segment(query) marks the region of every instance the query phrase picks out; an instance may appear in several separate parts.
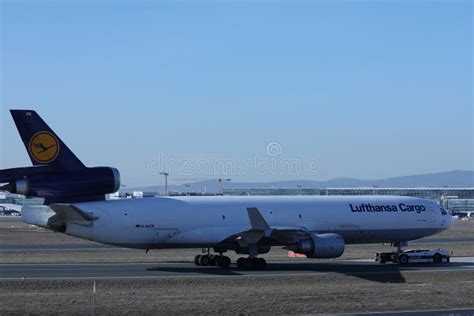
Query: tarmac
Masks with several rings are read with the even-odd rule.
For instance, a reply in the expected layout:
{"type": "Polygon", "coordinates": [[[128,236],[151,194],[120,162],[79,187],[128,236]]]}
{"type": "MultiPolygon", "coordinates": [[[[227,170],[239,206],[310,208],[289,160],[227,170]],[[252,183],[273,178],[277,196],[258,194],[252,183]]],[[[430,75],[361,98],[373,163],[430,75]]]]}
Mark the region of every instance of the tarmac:
{"type": "Polygon", "coordinates": [[[147,263],[107,263],[55,264],[0,264],[0,280],[31,279],[66,279],[145,279],[162,278],[231,277],[235,278],[244,277],[280,277],[337,274],[354,276],[375,281],[383,276],[385,280],[389,274],[392,282],[403,282],[403,273],[418,273],[435,272],[439,273],[459,271],[474,272],[474,257],[454,257],[449,264],[414,264],[403,266],[395,264],[380,264],[365,260],[339,260],[297,261],[272,261],[265,270],[257,271],[240,270],[235,267],[224,269],[217,267],[197,267],[192,263],[182,262],[160,263],[155,264],[147,263]]]}

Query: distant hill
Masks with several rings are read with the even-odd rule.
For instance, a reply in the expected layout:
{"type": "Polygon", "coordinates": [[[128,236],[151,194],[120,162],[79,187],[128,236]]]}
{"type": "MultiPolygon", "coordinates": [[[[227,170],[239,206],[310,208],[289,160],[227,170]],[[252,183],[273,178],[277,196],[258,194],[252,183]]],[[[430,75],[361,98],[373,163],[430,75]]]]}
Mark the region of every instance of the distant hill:
{"type": "MultiPolygon", "coordinates": [[[[294,188],[299,184],[305,189],[336,188],[341,187],[370,187],[374,186],[391,188],[410,187],[442,187],[445,185],[449,187],[474,187],[474,171],[450,171],[448,172],[406,176],[375,180],[365,180],[350,178],[339,178],[325,181],[295,180],[259,183],[239,182],[229,182],[223,183],[224,189],[268,189],[277,188],[281,189],[290,188],[294,188]]],[[[186,183],[190,192],[217,192],[217,181],[210,181],[186,183]]],[[[131,188],[127,188],[126,191],[135,191],[158,192],[165,190],[162,184],[157,186],[151,186],[131,188]]],[[[182,192],[186,191],[185,183],[181,185],[169,185],[168,191],[175,191],[182,192]]]]}

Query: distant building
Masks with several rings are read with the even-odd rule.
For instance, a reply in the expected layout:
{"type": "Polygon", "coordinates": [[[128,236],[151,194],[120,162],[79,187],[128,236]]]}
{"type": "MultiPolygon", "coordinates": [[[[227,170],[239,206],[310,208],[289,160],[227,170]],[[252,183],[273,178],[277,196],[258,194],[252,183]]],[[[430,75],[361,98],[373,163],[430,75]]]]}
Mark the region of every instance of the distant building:
{"type": "Polygon", "coordinates": [[[41,205],[44,203],[44,199],[40,198],[28,198],[28,199],[21,195],[8,193],[9,192],[0,192],[0,204],[13,204],[22,206],[29,205],[41,205]]]}
{"type": "Polygon", "coordinates": [[[313,189],[296,188],[292,189],[225,189],[224,192],[227,195],[309,195],[387,195],[410,196],[433,200],[440,201],[443,196],[453,197],[459,199],[474,199],[474,188],[387,188],[369,187],[367,188],[335,188],[313,189]]]}
{"type": "Polygon", "coordinates": [[[446,201],[445,208],[449,210],[451,213],[456,214],[468,214],[474,213],[474,199],[447,199],[446,201]]]}
{"type": "Polygon", "coordinates": [[[321,195],[321,189],[305,189],[301,188],[287,189],[279,189],[275,188],[273,189],[224,189],[223,191],[224,195],[243,196],[258,196],[273,195],[277,196],[296,195],[321,195]]]}
{"type": "Polygon", "coordinates": [[[448,196],[453,198],[462,199],[474,199],[474,188],[385,188],[372,187],[368,188],[331,188],[321,189],[321,195],[388,195],[409,196],[432,200],[435,201],[440,201],[444,197],[448,196]]]}
{"type": "Polygon", "coordinates": [[[120,197],[120,193],[118,190],[117,192],[111,193],[106,195],[106,200],[114,200],[122,198],[120,197]]]}

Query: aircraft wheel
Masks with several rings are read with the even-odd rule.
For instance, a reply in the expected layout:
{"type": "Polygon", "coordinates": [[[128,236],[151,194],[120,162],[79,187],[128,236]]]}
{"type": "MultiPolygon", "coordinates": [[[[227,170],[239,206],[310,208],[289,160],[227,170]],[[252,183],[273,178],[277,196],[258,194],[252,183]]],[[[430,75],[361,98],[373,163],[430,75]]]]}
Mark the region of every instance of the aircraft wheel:
{"type": "Polygon", "coordinates": [[[220,262],[219,266],[223,268],[227,268],[229,267],[231,263],[231,259],[230,258],[226,256],[222,256],[220,262]]]}
{"type": "Polygon", "coordinates": [[[399,263],[403,265],[406,264],[410,263],[409,262],[409,259],[407,255],[401,255],[399,258],[399,263]]]}
{"type": "Polygon", "coordinates": [[[262,258],[257,258],[255,263],[257,264],[255,265],[258,270],[262,270],[265,269],[266,265],[266,260],[262,258]]]}
{"type": "Polygon", "coordinates": [[[209,265],[211,266],[215,266],[219,265],[217,263],[217,258],[220,256],[216,255],[212,255],[210,256],[209,265]]]}
{"type": "Polygon", "coordinates": [[[209,256],[205,255],[202,255],[199,262],[201,266],[208,266],[210,262],[210,260],[209,256]]]}
{"type": "Polygon", "coordinates": [[[262,258],[246,258],[242,257],[237,260],[237,266],[239,269],[252,270],[261,270],[265,269],[266,265],[266,260],[262,258]]]}
{"type": "Polygon", "coordinates": [[[236,263],[238,268],[241,269],[243,269],[245,265],[246,261],[246,258],[240,257],[237,261],[236,263]]]}
{"type": "Polygon", "coordinates": [[[196,255],[194,260],[194,264],[197,266],[200,266],[200,263],[201,255],[196,255]]]}
{"type": "Polygon", "coordinates": [[[252,270],[254,266],[253,263],[252,259],[250,258],[244,258],[244,260],[245,260],[243,265],[243,269],[248,270],[252,270]]]}

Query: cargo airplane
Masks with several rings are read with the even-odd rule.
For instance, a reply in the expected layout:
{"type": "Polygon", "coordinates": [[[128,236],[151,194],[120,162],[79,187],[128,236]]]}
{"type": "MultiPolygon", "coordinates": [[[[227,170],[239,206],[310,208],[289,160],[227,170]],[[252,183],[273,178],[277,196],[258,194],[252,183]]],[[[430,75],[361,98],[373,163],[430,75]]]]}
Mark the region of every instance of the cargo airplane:
{"type": "Polygon", "coordinates": [[[450,227],[452,219],[441,207],[432,201],[410,197],[388,196],[268,196],[157,197],[137,199],[105,200],[105,194],[116,192],[120,186],[120,176],[117,169],[106,167],[89,168],[84,165],[39,116],[34,110],[11,110],[14,121],[34,166],[0,170],[0,183],[6,183],[0,190],[36,197],[44,198],[46,205],[23,207],[22,220],[27,223],[50,229],[54,231],[101,243],[137,249],[207,248],[207,254],[197,255],[193,261],[200,266],[212,265],[228,268],[232,261],[224,254],[229,250],[244,255],[235,263],[241,269],[263,269],[266,265],[265,260],[258,256],[269,252],[272,247],[281,247],[305,255],[309,258],[335,258],[342,255],[347,244],[368,243],[390,243],[399,248],[409,241],[436,234],[450,227]]]}

